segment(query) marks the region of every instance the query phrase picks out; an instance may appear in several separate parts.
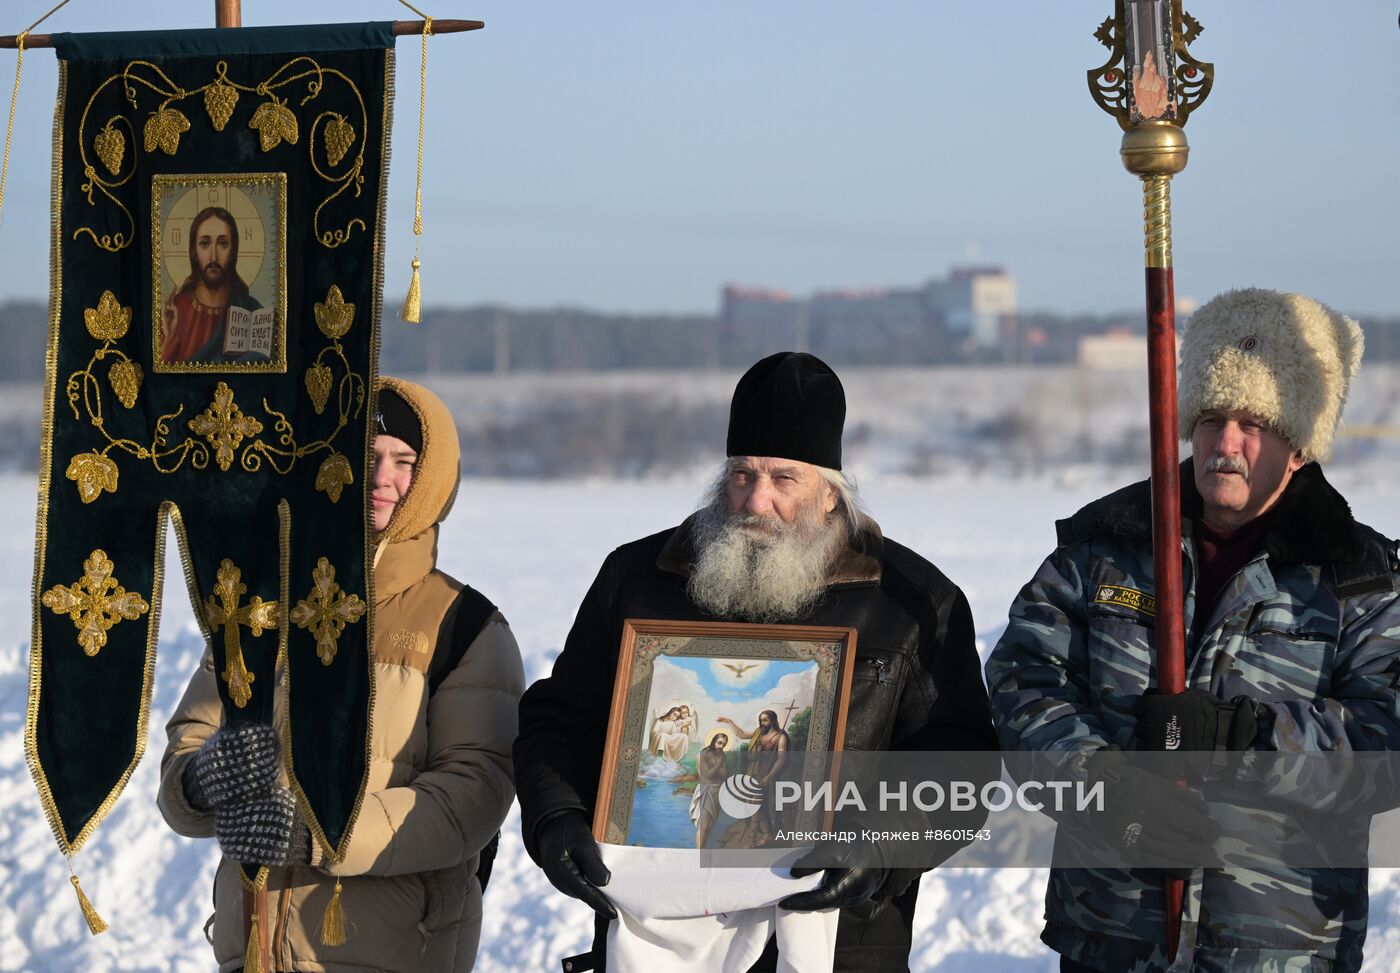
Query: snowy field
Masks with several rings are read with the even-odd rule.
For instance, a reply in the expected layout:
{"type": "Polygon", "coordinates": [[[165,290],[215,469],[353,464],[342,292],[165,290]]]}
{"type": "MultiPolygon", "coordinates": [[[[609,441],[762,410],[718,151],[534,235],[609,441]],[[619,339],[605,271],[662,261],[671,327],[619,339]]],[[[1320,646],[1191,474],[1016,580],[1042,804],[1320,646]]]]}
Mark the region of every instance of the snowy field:
{"type": "MultiPolygon", "coordinates": [[[[112,929],[101,937],[88,936],[25,765],[22,741],[26,691],[35,481],[28,476],[2,475],[0,504],[12,511],[11,527],[0,536],[0,616],[5,634],[0,641],[0,970],[39,973],[191,973],[213,969],[203,934],[217,852],[214,842],[182,840],[166,829],[153,803],[165,722],[202,648],[179,584],[167,585],[148,752],[117,807],[74,863],[83,885],[112,929]]],[[[441,543],[441,567],[484,591],[503,608],[519,640],[530,680],[545,675],[568,630],[575,609],[606,553],[616,545],[676,523],[694,506],[702,488],[699,480],[667,483],[585,481],[572,483],[466,481],[441,543]]],[[[1136,471],[1072,471],[1052,481],[954,477],[917,481],[871,476],[862,484],[869,507],[889,535],[925,554],[962,585],[971,602],[984,653],[996,639],[1012,596],[1054,544],[1053,520],[1136,476],[1136,471]]],[[[1035,869],[937,871],[923,879],[912,968],[940,973],[1048,973],[1058,967],[1038,941],[1045,873],[1035,869]]],[[[557,969],[558,958],[585,949],[592,934],[588,909],[554,892],[520,846],[518,816],[511,814],[489,890],[478,970],[496,973],[557,969]]],[[[1392,535],[1400,531],[1394,468],[1374,464],[1337,471],[1332,477],[1361,519],[1392,535]]],[[[1400,872],[1374,871],[1367,970],[1400,971],[1400,872]]]]}

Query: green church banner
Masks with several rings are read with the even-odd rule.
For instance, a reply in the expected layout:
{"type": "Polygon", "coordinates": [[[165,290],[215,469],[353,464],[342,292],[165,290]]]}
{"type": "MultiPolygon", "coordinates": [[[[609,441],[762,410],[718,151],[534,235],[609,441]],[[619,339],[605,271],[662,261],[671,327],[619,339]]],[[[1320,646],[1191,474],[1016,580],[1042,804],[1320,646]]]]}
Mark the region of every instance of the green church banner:
{"type": "Polygon", "coordinates": [[[285,723],[284,755],[302,813],[332,860],[340,860],[364,793],[373,687],[370,654],[373,599],[366,489],[379,323],[393,44],[389,24],[55,36],[61,77],[54,126],[50,314],[35,574],[26,756],[62,852],[75,854],[114,804],[145,748],[163,589],[166,523],[176,527],[188,593],[210,647],[227,722],[285,723]]]}

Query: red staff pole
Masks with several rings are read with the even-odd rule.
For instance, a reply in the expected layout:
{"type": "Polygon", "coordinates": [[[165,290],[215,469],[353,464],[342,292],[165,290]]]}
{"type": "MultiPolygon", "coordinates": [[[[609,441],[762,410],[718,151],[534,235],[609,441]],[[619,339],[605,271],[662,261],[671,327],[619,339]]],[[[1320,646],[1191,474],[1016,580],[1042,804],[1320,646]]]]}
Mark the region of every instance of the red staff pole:
{"type": "MultiPolygon", "coordinates": [[[[1185,691],[1184,598],[1182,576],[1174,292],[1172,264],[1170,182],[1187,165],[1188,145],[1182,127],[1191,111],[1205,99],[1213,83],[1213,66],[1193,59],[1186,48],[1201,32],[1201,25],[1181,9],[1181,0],[1115,0],[1115,15],[1101,25],[1095,35],[1110,51],[1108,62],[1088,72],[1089,89],[1098,105],[1116,117],[1124,132],[1120,153],[1125,167],[1143,182],[1153,556],[1156,598],[1156,689],[1165,696],[1185,691]]],[[[1165,881],[1165,949],[1170,963],[1178,953],[1185,881],[1169,877],[1165,881]]]]}
{"type": "MultiPolygon", "coordinates": [[[[1145,263],[1154,584],[1157,601],[1156,630],[1157,692],[1175,696],[1185,691],[1185,645],[1182,578],[1175,317],[1170,228],[1170,172],[1154,171],[1169,167],[1184,168],[1188,149],[1182,130],[1166,122],[1141,123],[1125,135],[1122,154],[1125,167],[1142,176],[1144,195],[1145,263]]],[[[1179,942],[1185,882],[1170,876],[1164,880],[1166,928],[1165,946],[1169,962],[1175,962],[1179,942]]]]}

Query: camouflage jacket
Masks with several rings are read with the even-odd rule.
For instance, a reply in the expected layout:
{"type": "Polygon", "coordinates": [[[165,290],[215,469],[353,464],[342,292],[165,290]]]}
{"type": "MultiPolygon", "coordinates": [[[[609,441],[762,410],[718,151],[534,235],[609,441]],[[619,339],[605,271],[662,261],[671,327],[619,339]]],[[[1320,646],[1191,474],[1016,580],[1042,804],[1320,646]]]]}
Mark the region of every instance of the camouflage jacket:
{"type": "MultiPolygon", "coordinates": [[[[1229,699],[1242,694],[1253,699],[1260,729],[1253,748],[1286,752],[1400,750],[1400,710],[1394,685],[1400,668],[1400,609],[1394,544],[1354,520],[1346,503],[1312,463],[1297,472],[1277,504],[1261,549],[1225,586],[1208,618],[1195,618],[1196,551],[1190,528],[1201,507],[1189,460],[1182,467],[1184,621],[1187,634],[1187,684],[1229,699]]],[[[1144,480],[1099,500],[1057,525],[1059,545],[1014,600],[1007,629],[986,662],[986,674],[1002,746],[1007,751],[1070,751],[1131,746],[1136,699],[1155,681],[1153,577],[1149,484],[1144,480]]],[[[1194,970],[1335,973],[1360,969],[1368,906],[1366,869],[1236,869],[1197,870],[1190,887],[1195,938],[1182,943],[1194,970]]],[[[1045,942],[1063,955],[1099,971],[1165,970],[1163,894],[1159,880],[1125,870],[1053,869],[1047,893],[1045,942]]],[[[1298,807],[1297,815],[1317,814],[1316,808],[1298,807]]]]}

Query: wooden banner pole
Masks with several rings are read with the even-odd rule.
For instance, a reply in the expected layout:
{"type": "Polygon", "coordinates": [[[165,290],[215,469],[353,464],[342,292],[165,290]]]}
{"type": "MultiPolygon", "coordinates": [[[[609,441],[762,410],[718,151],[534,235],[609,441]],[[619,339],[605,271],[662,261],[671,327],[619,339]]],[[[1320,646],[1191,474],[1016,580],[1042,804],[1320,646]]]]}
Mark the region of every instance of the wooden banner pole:
{"type": "Polygon", "coordinates": [[[216,27],[223,28],[234,28],[241,27],[241,0],[215,0],[215,11],[216,27]]]}

